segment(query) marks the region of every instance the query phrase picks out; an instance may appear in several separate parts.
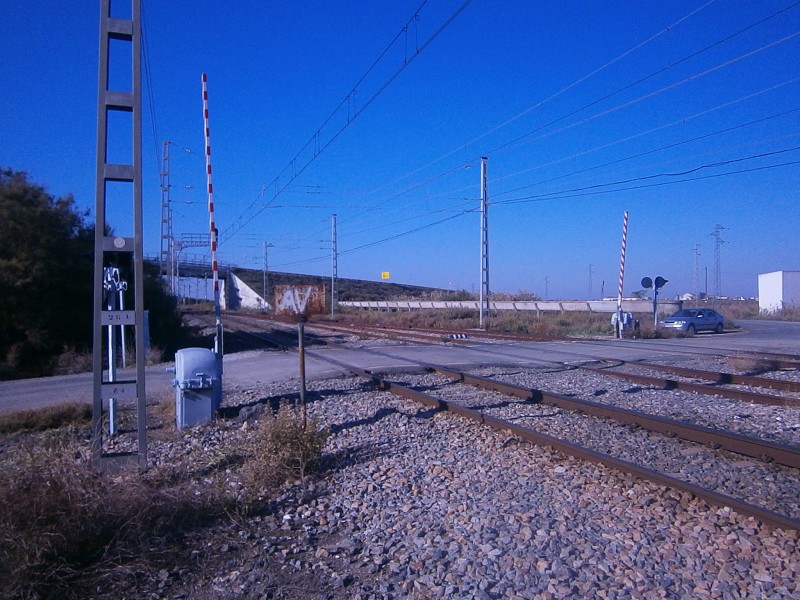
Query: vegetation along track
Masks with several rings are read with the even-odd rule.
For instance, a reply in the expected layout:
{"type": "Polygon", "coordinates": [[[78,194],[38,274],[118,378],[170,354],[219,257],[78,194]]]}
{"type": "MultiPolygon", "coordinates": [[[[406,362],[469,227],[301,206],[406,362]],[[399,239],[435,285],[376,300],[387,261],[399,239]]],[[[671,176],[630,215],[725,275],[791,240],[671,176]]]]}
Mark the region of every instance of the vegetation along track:
{"type": "MultiPolygon", "coordinates": [[[[509,431],[525,440],[555,448],[568,455],[598,462],[651,481],[690,492],[712,504],[730,507],[742,514],[753,516],[771,525],[791,529],[800,529],[800,506],[797,501],[800,446],[777,443],[616,407],[525,387],[429,365],[428,369],[437,373],[438,380],[419,382],[420,375],[381,377],[320,353],[308,352],[314,357],[371,380],[379,387],[439,410],[445,410],[498,429],[509,431]],[[743,460],[739,455],[772,460],[773,464],[743,460]],[[466,392],[465,384],[485,388],[481,393],[466,392]],[[436,396],[418,389],[436,389],[436,396]]],[[[373,349],[359,349],[370,353],[391,356],[373,349]]]]}

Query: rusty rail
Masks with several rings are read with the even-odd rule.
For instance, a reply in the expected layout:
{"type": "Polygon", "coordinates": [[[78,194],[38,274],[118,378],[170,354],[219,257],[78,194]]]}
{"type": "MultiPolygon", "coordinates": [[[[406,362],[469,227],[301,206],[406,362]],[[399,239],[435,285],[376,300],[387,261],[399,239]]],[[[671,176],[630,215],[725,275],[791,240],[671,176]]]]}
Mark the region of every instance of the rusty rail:
{"type": "Polygon", "coordinates": [[[696,383],[652,376],[614,371],[607,368],[592,367],[583,365],[581,369],[637,383],[661,388],[667,390],[680,390],[709,395],[715,395],[731,399],[768,405],[789,406],[795,406],[800,405],[800,400],[792,398],[732,388],[726,388],[715,385],[696,383]]]}
{"type": "Polygon", "coordinates": [[[429,367],[434,371],[484,389],[488,389],[511,395],[523,399],[554,405],[566,410],[579,411],[592,416],[606,418],[629,425],[635,425],[665,435],[673,435],[689,441],[720,448],[755,458],[767,458],[781,464],[795,468],[800,468],[800,447],[783,445],[722,430],[713,429],[685,423],[672,419],[584,400],[569,397],[549,392],[514,385],[441,367],[429,367]]]}
{"type": "MultiPolygon", "coordinates": [[[[791,517],[697,485],[645,467],[604,454],[565,440],[544,434],[518,424],[484,414],[480,411],[468,408],[383,379],[371,372],[309,350],[309,355],[337,366],[352,374],[373,382],[380,389],[388,391],[431,408],[449,412],[500,431],[506,431],[530,443],[551,448],[563,454],[584,460],[595,462],[654,483],[690,493],[712,505],[730,508],[743,515],[753,517],[770,526],[786,529],[800,531],[800,521],[791,517]]],[[[455,376],[466,382],[477,381],[489,388],[516,396],[535,400],[537,395],[541,396],[541,401],[551,402],[557,399],[566,406],[574,403],[574,409],[588,413],[592,410],[609,411],[609,407],[586,401],[581,401],[516,386],[442,368],[430,368],[448,376],[455,376]]],[[[630,418],[670,421],[622,409],[614,409],[618,414],[629,413],[630,418]]],[[[775,456],[775,460],[797,461],[797,451],[793,451],[795,458],[783,456],[777,450],[777,444],[770,450],[775,456]]],[[[702,437],[702,428],[673,422],[672,426],[693,430],[702,437]]],[[[725,432],[728,442],[733,444],[739,436],[725,432]]],[[[642,424],[632,420],[631,424],[642,424]]],[[[771,446],[766,441],[764,447],[771,446]]]]}
{"type": "Polygon", "coordinates": [[[716,384],[745,385],[791,392],[800,392],[800,382],[770,379],[771,378],[749,375],[744,375],[722,372],[714,372],[674,366],[661,365],[642,361],[616,361],[616,359],[608,359],[625,365],[638,366],[651,370],[663,372],[684,377],[708,380],[716,384]]]}
{"type": "Polygon", "coordinates": [[[412,389],[406,386],[386,381],[369,372],[356,369],[353,372],[372,381],[380,388],[428,407],[452,413],[500,431],[506,431],[536,445],[550,447],[563,454],[584,460],[600,463],[606,466],[670,488],[689,492],[712,505],[730,508],[743,515],[755,517],[767,525],[792,530],[800,530],[800,521],[779,513],[746,502],[731,496],[721,494],[694,484],[636,464],[613,457],[567,441],[544,434],[511,422],[484,414],[478,411],[412,389]]]}

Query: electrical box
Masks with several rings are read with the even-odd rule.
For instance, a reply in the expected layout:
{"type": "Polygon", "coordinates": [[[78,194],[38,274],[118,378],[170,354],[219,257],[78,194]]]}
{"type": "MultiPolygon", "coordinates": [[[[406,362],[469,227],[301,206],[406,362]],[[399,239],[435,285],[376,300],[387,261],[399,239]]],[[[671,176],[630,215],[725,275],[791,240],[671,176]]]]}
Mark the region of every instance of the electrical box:
{"type": "Polygon", "coordinates": [[[176,376],[173,381],[176,391],[176,426],[180,429],[210,422],[221,405],[221,362],[212,350],[204,348],[186,348],[178,351],[175,356],[175,372],[176,376]]]}

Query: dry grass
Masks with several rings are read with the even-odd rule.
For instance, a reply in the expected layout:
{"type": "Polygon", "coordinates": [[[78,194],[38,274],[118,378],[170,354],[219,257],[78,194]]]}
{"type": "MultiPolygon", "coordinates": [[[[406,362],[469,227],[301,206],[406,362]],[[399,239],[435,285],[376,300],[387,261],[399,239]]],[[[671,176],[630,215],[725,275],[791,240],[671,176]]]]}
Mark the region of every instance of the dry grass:
{"type": "Polygon", "coordinates": [[[3,532],[3,542],[0,551],[0,589],[5,597],[68,597],[67,590],[81,587],[81,582],[109,565],[138,560],[152,539],[161,536],[174,536],[191,526],[213,517],[219,509],[215,498],[191,492],[189,488],[164,488],[157,478],[128,475],[113,477],[101,475],[90,469],[85,445],[79,444],[79,436],[64,435],[52,439],[44,446],[17,453],[12,460],[6,460],[0,479],[0,528],[3,532]]]}
{"type": "MultiPolygon", "coordinates": [[[[204,527],[264,510],[271,499],[278,495],[284,482],[308,478],[320,463],[327,434],[312,421],[304,428],[295,410],[285,406],[276,416],[266,415],[250,433],[249,442],[239,446],[235,441],[215,449],[193,446],[185,464],[167,464],[147,471],[100,474],[90,467],[88,427],[65,426],[42,433],[25,433],[4,439],[0,467],[0,598],[86,598],[101,579],[132,570],[150,572],[188,560],[180,547],[182,539],[204,527]]],[[[28,418],[17,417],[13,422],[28,423],[28,418]]],[[[41,424],[24,429],[42,429],[41,424]]]]}
{"type": "MultiPolygon", "coordinates": [[[[492,331],[528,334],[540,336],[561,337],[595,336],[612,335],[614,331],[611,322],[611,315],[607,313],[569,312],[565,313],[553,312],[543,312],[538,315],[534,312],[524,312],[500,311],[491,314],[486,321],[487,328],[492,331]]],[[[447,310],[423,310],[396,312],[350,311],[344,313],[349,321],[371,325],[391,327],[405,327],[421,329],[442,329],[463,330],[479,327],[477,311],[465,309],[449,309],[447,310]]]]}
{"type": "Polygon", "coordinates": [[[274,488],[287,481],[298,480],[302,481],[319,467],[323,448],[328,436],[328,431],[321,428],[313,418],[304,425],[302,415],[298,409],[288,404],[283,404],[277,414],[265,414],[258,423],[250,451],[252,458],[245,467],[245,485],[251,487],[258,496],[266,488],[274,488]]]}
{"type": "Polygon", "coordinates": [[[66,403],[60,405],[34,410],[30,410],[0,415],[0,434],[8,434],[23,431],[41,431],[60,428],[69,425],[79,425],[89,423],[91,419],[91,405],[81,403],[66,403]]]}
{"type": "Polygon", "coordinates": [[[779,370],[780,366],[779,362],[773,359],[747,356],[734,356],[727,359],[728,369],[735,373],[740,373],[748,375],[759,375],[765,373],[779,370]]]}

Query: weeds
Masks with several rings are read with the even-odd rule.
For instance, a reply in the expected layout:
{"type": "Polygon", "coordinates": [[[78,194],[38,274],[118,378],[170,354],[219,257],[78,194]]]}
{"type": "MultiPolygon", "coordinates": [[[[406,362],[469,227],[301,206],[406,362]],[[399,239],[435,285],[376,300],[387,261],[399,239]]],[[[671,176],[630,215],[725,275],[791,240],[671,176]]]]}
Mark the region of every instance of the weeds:
{"type": "MultiPolygon", "coordinates": [[[[39,434],[3,451],[0,464],[0,597],[39,598],[85,597],[103,574],[112,571],[119,574],[131,568],[150,572],[165,563],[173,565],[182,561],[179,540],[199,528],[230,517],[251,515],[264,509],[286,481],[304,480],[319,466],[327,434],[311,419],[305,429],[296,409],[286,405],[275,415],[268,414],[245,436],[250,442],[209,446],[191,441],[181,463],[167,463],[143,473],[99,474],[90,467],[90,454],[86,427],[67,427],[39,434]]],[[[13,423],[28,423],[28,416],[9,418],[13,423]]],[[[54,418],[47,427],[73,421],[54,418]]],[[[63,409],[52,412],[65,415],[72,411],[63,409]]],[[[40,423],[29,428],[43,429],[40,423]]]]}
{"type": "Polygon", "coordinates": [[[68,403],[35,410],[29,410],[0,415],[0,434],[8,434],[23,431],[41,431],[60,428],[69,425],[78,425],[90,423],[92,414],[90,405],[79,403],[68,403]]]}
{"type": "Polygon", "coordinates": [[[254,438],[252,449],[253,458],[246,467],[248,483],[253,487],[275,487],[287,481],[296,480],[304,481],[307,476],[319,467],[322,455],[322,451],[328,436],[327,430],[321,429],[315,419],[310,419],[305,426],[298,409],[285,403],[275,415],[266,413],[258,424],[254,438]]]}
{"type": "Polygon", "coordinates": [[[734,356],[727,360],[728,366],[733,372],[742,373],[749,375],[758,375],[769,372],[779,370],[780,366],[779,362],[773,359],[758,357],[738,356],[734,356]]]}

